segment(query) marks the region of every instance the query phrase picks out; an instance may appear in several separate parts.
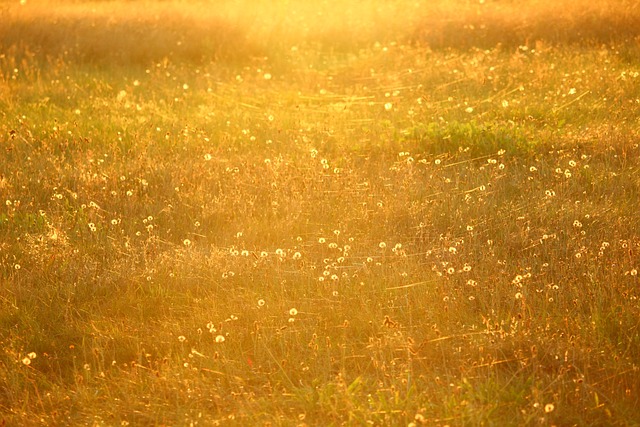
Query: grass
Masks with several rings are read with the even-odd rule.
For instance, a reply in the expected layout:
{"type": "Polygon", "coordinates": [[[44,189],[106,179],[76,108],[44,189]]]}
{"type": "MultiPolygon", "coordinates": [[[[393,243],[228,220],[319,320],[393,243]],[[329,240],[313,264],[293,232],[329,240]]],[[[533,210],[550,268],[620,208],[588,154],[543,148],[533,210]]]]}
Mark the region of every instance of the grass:
{"type": "Polygon", "coordinates": [[[320,4],[265,2],[66,2],[53,8],[47,1],[0,2],[0,200],[0,420],[13,425],[638,425],[640,401],[639,219],[640,181],[639,7],[632,1],[433,2],[334,0],[320,4]]]}

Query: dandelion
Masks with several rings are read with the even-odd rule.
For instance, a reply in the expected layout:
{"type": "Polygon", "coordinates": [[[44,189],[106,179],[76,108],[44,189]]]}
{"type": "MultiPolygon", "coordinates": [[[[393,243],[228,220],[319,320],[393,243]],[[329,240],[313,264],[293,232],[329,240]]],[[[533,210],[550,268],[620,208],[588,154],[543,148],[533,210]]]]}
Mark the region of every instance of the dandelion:
{"type": "Polygon", "coordinates": [[[389,102],[387,103],[385,103],[384,107],[386,111],[391,111],[393,107],[393,104],[389,102]]]}
{"type": "Polygon", "coordinates": [[[178,341],[182,343],[186,341],[186,337],[182,335],[180,336],[178,336],[178,341]]]}
{"type": "Polygon", "coordinates": [[[192,242],[188,239],[184,239],[183,242],[184,246],[188,247],[191,246],[192,242]]]}
{"type": "Polygon", "coordinates": [[[260,255],[262,259],[263,258],[265,258],[269,255],[268,254],[266,251],[262,251],[260,255]]]}
{"type": "Polygon", "coordinates": [[[534,172],[538,170],[537,169],[535,166],[531,166],[529,169],[530,172],[534,172]]]}
{"type": "Polygon", "coordinates": [[[519,292],[515,294],[515,299],[518,300],[522,299],[523,297],[522,293],[519,292]]]}
{"type": "Polygon", "coordinates": [[[29,357],[25,357],[22,359],[22,363],[26,366],[29,366],[31,363],[31,359],[29,357]]]}
{"type": "Polygon", "coordinates": [[[464,110],[466,111],[464,112],[471,113],[474,111],[473,107],[468,107],[464,110]]]}
{"type": "Polygon", "coordinates": [[[503,108],[507,108],[509,106],[509,102],[506,100],[502,100],[501,104],[503,108]]]}
{"type": "Polygon", "coordinates": [[[635,268],[631,270],[630,273],[631,276],[637,276],[638,273],[637,268],[636,270],[635,268]]]}
{"type": "Polygon", "coordinates": [[[318,240],[318,241],[320,244],[324,244],[326,241],[326,239],[322,237],[321,236],[318,240]]]}
{"type": "Polygon", "coordinates": [[[289,310],[289,314],[292,316],[296,316],[298,313],[297,309],[296,308],[292,308],[289,310]]]}
{"type": "Polygon", "coordinates": [[[295,260],[299,260],[301,257],[301,253],[299,252],[295,252],[292,257],[295,260]]]}
{"type": "Polygon", "coordinates": [[[28,359],[35,359],[37,356],[38,355],[34,352],[29,352],[27,356],[30,358],[28,359]]]}
{"type": "Polygon", "coordinates": [[[18,264],[15,264],[14,267],[15,270],[20,270],[21,268],[22,267],[18,264]]]}
{"type": "Polygon", "coordinates": [[[263,307],[265,304],[265,300],[263,299],[259,299],[257,303],[257,304],[259,307],[263,307]]]}
{"type": "Polygon", "coordinates": [[[436,159],[434,162],[435,165],[439,165],[441,163],[441,159],[436,159]]]}
{"type": "Polygon", "coordinates": [[[225,341],[225,337],[222,335],[217,335],[215,339],[215,342],[218,343],[223,343],[225,341]]]}
{"type": "Polygon", "coordinates": [[[212,155],[208,153],[204,155],[204,160],[206,161],[210,161],[212,159],[212,155]]]}
{"type": "Polygon", "coordinates": [[[455,268],[451,267],[450,266],[447,270],[448,275],[449,274],[451,274],[455,273],[455,268]]]}
{"type": "Polygon", "coordinates": [[[264,73],[263,78],[266,80],[270,80],[272,79],[272,75],[269,73],[264,73]]]}
{"type": "Polygon", "coordinates": [[[544,406],[545,413],[552,413],[550,412],[554,411],[555,407],[552,403],[549,403],[544,406]]]}
{"type": "Polygon", "coordinates": [[[386,244],[385,242],[381,242],[380,241],[379,246],[381,249],[385,249],[386,248],[386,244]]]}
{"type": "Polygon", "coordinates": [[[468,226],[466,227],[467,231],[473,231],[474,227],[470,225],[466,225],[468,226]]]}

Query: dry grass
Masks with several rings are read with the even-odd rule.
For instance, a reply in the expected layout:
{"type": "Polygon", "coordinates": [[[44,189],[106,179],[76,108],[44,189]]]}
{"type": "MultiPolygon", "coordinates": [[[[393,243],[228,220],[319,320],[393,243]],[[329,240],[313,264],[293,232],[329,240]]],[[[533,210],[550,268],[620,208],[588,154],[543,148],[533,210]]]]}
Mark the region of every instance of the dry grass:
{"type": "Polygon", "coordinates": [[[317,4],[305,2],[252,1],[248,7],[240,7],[233,1],[211,2],[157,2],[139,1],[123,3],[99,2],[68,2],[61,4],[44,1],[29,1],[24,7],[13,1],[0,8],[0,45],[13,55],[33,55],[50,58],[65,57],[83,62],[140,64],[167,59],[200,62],[212,59],[238,62],[260,56],[282,57],[294,46],[303,45],[323,50],[354,51],[378,43],[399,42],[426,45],[434,49],[492,48],[498,45],[513,47],[538,43],[578,45],[628,42],[637,46],[640,33],[640,8],[633,2],[619,0],[604,2],[577,0],[554,2],[539,0],[526,2],[495,1],[477,2],[464,1],[415,3],[398,1],[384,2],[333,0],[317,4]]]}
{"type": "Polygon", "coordinates": [[[638,11],[633,3],[536,2],[436,3],[354,1],[309,6],[304,3],[257,2],[247,3],[147,3],[69,3],[50,12],[50,3],[3,4],[0,13],[0,150],[0,424],[17,425],[633,425],[640,423],[639,235],[640,167],[640,67],[629,23],[638,11]],[[597,15],[588,40],[573,40],[572,31],[597,15]]]}

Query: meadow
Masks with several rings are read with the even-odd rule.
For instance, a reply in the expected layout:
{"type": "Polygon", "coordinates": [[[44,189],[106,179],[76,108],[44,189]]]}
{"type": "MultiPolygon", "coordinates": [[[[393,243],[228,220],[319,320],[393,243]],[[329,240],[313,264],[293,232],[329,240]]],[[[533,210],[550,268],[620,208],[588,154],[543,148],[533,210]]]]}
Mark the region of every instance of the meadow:
{"type": "Polygon", "coordinates": [[[459,426],[556,425],[640,425],[640,5],[636,1],[536,0],[388,0],[63,1],[0,1],[0,426],[77,425],[106,426],[318,425],[459,426]]]}

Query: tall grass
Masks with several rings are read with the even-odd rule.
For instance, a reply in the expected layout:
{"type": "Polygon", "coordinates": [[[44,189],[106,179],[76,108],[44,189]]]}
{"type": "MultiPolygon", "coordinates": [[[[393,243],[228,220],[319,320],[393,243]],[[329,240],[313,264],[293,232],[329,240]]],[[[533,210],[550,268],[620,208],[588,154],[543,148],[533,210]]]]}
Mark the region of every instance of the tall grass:
{"type": "Polygon", "coordinates": [[[638,140],[640,69],[633,23],[638,11],[633,2],[533,2],[435,3],[354,1],[310,4],[299,2],[206,3],[71,2],[55,8],[44,2],[2,3],[0,33],[0,196],[0,408],[6,425],[483,425],[634,425],[639,423],[640,346],[638,293],[640,169],[638,140]],[[590,37],[573,37],[579,27],[590,37]]]}

